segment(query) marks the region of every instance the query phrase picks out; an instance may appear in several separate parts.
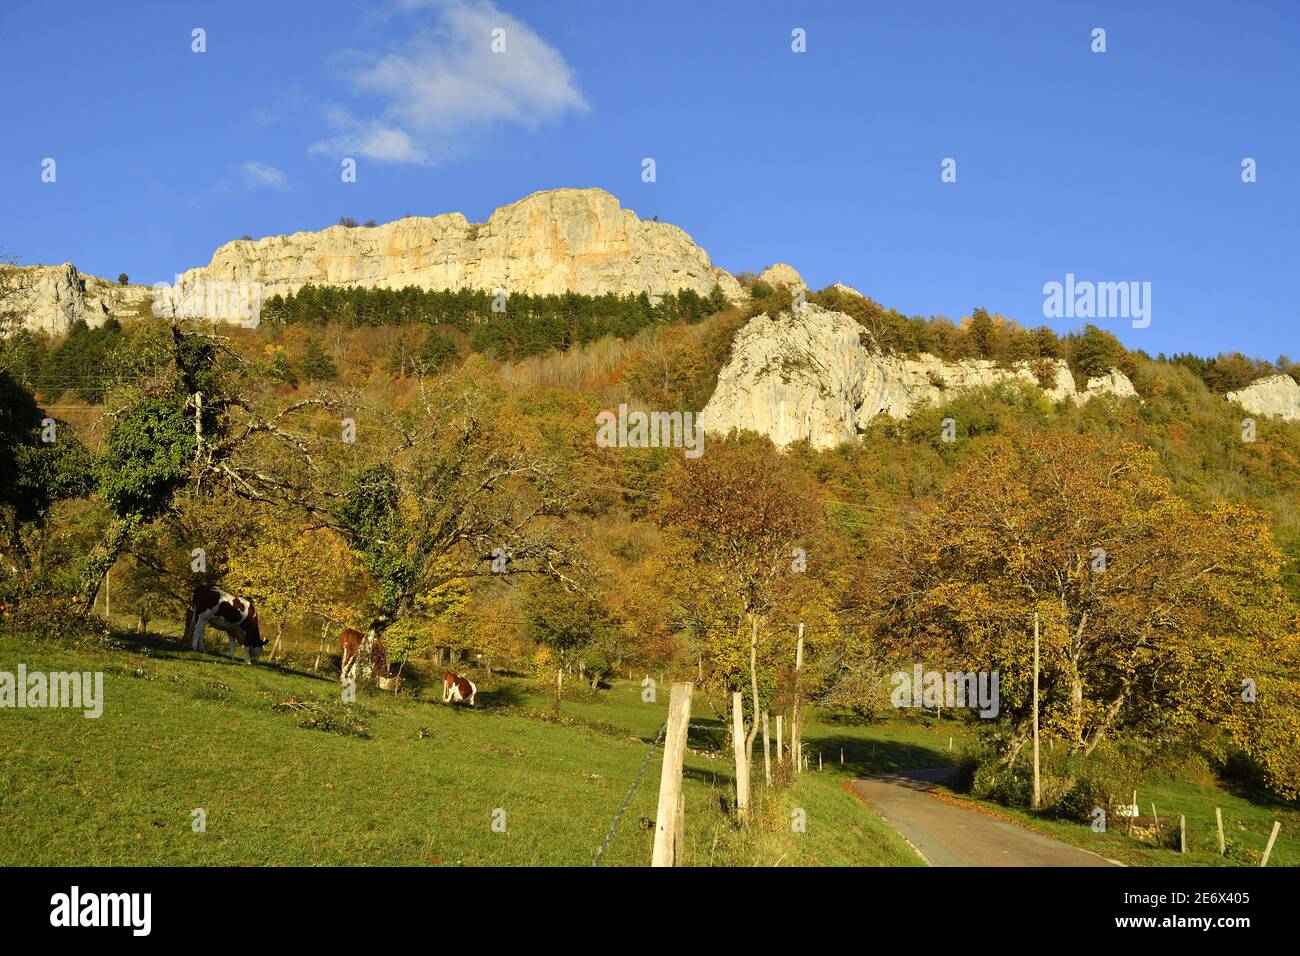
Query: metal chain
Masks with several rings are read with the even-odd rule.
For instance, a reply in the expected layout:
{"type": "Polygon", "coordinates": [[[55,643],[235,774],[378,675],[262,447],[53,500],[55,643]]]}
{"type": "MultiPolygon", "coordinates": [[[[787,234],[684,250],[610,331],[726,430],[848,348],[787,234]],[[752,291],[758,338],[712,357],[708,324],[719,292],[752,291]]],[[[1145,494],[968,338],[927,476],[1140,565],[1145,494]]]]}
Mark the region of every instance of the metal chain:
{"type": "Polygon", "coordinates": [[[614,817],[607,833],[593,860],[592,867],[596,868],[614,836],[622,816],[628,807],[650,760],[666,732],[667,722],[665,722],[642,762],[634,780],[621,805],[614,817]]]}

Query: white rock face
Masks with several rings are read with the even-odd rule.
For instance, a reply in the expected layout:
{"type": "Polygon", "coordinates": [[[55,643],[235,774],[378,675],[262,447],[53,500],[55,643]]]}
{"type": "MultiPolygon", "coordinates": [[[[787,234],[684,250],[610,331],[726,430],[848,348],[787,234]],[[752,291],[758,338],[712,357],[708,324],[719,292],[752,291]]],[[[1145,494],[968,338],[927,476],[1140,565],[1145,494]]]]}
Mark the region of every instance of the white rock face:
{"type": "MultiPolygon", "coordinates": [[[[593,295],[647,292],[652,298],[687,288],[707,296],[717,285],[731,301],[748,297],[733,275],[712,265],[708,256],[680,227],[641,219],[601,189],[559,189],[539,192],[496,210],[484,224],[472,224],[460,213],[407,218],[372,228],[335,226],[320,231],[231,242],[217,249],[210,264],[181,274],[182,287],[210,283],[260,283],[263,303],[276,293],[287,294],[308,283],[398,289],[409,285],[431,290],[504,288],[507,293],[557,294],[571,291],[593,295]]],[[[209,318],[236,321],[240,316],[210,313],[209,318]]]]}
{"type": "Polygon", "coordinates": [[[1120,370],[1112,368],[1106,375],[1097,377],[1090,377],[1087,382],[1086,389],[1080,396],[1084,399],[1098,395],[1109,395],[1122,399],[1138,397],[1137,393],[1128,377],[1120,370]]]}
{"type": "Polygon", "coordinates": [[[807,287],[801,275],[790,265],[783,263],[776,263],[763,270],[759,276],[759,280],[773,287],[780,286],[786,286],[793,290],[807,287]]]}
{"type": "Polygon", "coordinates": [[[16,319],[16,326],[57,335],[65,333],[76,320],[81,319],[93,327],[101,325],[111,316],[122,318],[147,312],[153,299],[153,288],[137,284],[124,286],[96,276],[80,274],[70,262],[57,266],[28,266],[4,267],[4,275],[0,277],[0,287],[13,292],[0,305],[16,319]]]}
{"type": "Polygon", "coordinates": [[[798,314],[758,315],[737,332],[730,359],[719,375],[718,386],[700,416],[705,431],[721,435],[735,429],[765,433],[779,448],[804,439],[820,450],[855,440],[878,413],[901,419],[920,406],[939,401],[945,392],[967,390],[1008,382],[1022,382],[1040,388],[1053,400],[1086,401],[1097,395],[1137,396],[1125,374],[1116,369],[1091,381],[1084,392],[1077,391],[1067,363],[1055,359],[1040,364],[1049,381],[1044,388],[1030,362],[1004,369],[988,359],[948,363],[928,353],[909,359],[877,351],[869,334],[849,316],[808,303],[798,314]]]}
{"type": "Polygon", "coordinates": [[[1225,394],[1225,399],[1237,403],[1252,414],[1292,421],[1300,420],[1300,386],[1290,375],[1280,374],[1257,380],[1245,388],[1225,394]]]}

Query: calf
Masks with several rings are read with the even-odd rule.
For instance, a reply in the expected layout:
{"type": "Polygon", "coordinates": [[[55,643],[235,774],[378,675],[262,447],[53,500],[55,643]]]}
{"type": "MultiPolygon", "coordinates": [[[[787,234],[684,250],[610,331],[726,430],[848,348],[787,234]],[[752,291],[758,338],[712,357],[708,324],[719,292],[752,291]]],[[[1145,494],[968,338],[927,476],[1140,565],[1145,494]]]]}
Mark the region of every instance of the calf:
{"type": "Polygon", "coordinates": [[[466,701],[471,706],[475,706],[477,690],[476,685],[467,678],[452,672],[445,672],[443,680],[443,695],[442,702],[447,703],[455,701],[466,701]]]}
{"type": "Polygon", "coordinates": [[[193,650],[203,650],[205,646],[206,629],[209,625],[228,634],[230,658],[234,661],[236,642],[243,644],[246,661],[251,664],[260,659],[262,649],[268,642],[261,638],[256,608],[250,600],[242,599],[215,587],[201,586],[195,589],[189,612],[191,644],[193,650]]]}

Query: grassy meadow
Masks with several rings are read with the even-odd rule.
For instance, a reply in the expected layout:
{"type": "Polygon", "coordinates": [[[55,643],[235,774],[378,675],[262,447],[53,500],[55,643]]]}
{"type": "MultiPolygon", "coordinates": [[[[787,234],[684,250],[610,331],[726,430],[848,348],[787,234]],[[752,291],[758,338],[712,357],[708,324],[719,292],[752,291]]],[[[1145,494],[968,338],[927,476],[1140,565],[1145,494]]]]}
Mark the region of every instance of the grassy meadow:
{"type": "MultiPolygon", "coordinates": [[[[175,637],[118,633],[112,647],[59,644],[11,634],[0,635],[0,669],[104,671],[104,713],[96,720],[68,710],[6,710],[3,715],[0,865],[589,865],[666,715],[667,694],[644,704],[637,681],[619,681],[599,692],[575,690],[555,720],[548,691],[519,676],[473,674],[481,689],[478,710],[443,706],[417,666],[399,697],[367,695],[354,707],[342,706],[327,662],[319,675],[294,663],[248,666],[219,655],[190,653],[175,637]],[[195,809],[206,811],[206,833],[192,829],[195,809]],[[491,828],[496,809],[505,810],[505,833],[491,828]],[[305,709],[276,706],[292,699],[305,709]]],[[[813,708],[804,733],[814,770],[772,793],[761,786],[761,753],[756,761],[755,821],[743,829],[732,819],[733,768],[724,754],[720,704],[696,697],[685,765],[687,865],[918,866],[920,862],[896,833],[848,790],[848,780],[871,773],[956,763],[971,738],[965,724],[925,717],[865,723],[813,708]],[[792,833],[789,813],[798,806],[807,813],[807,832],[792,833]]],[[[1300,864],[1300,813],[1201,779],[1154,779],[1139,792],[1145,812],[1153,799],[1162,815],[1187,815],[1190,852],[1184,856],[1134,840],[1122,832],[1094,833],[1085,825],[983,803],[942,787],[939,799],[956,799],[1129,865],[1257,865],[1274,818],[1284,822],[1269,865],[1300,864]],[[1213,807],[1222,807],[1230,850],[1226,861],[1217,856],[1213,807]]],[[[646,865],[653,836],[639,822],[654,817],[661,751],[655,751],[601,865],[646,865]]]]}
{"type": "MultiPolygon", "coordinates": [[[[5,711],[0,759],[0,865],[589,865],[667,713],[666,693],[654,704],[642,704],[636,684],[619,682],[598,704],[566,703],[560,723],[546,718],[546,698],[521,695],[517,681],[482,679],[478,710],[441,706],[432,687],[414,696],[364,696],[352,710],[338,704],[337,684],[328,677],[266,664],[255,667],[181,649],[176,639],[119,635],[121,646],[111,649],[62,646],[9,634],[0,637],[0,669],[104,671],[104,713],[98,720],[59,709],[5,711]],[[288,699],[319,704],[342,733],[303,725],[313,712],[272,708],[288,699]],[[192,831],[192,810],[206,810],[206,833],[192,831]],[[505,809],[505,832],[492,831],[493,811],[505,809]]],[[[915,865],[920,863],[900,838],[831,775],[806,776],[757,807],[751,828],[740,830],[725,810],[734,781],[727,761],[688,753],[685,774],[688,865],[915,865]],[[785,823],[796,805],[807,811],[808,832],[795,835],[785,823]]],[[[652,759],[601,865],[648,865],[652,836],[638,821],[654,817],[660,760],[652,759]]],[[[721,739],[722,727],[697,709],[692,719],[691,750],[709,750],[721,739]]]]}

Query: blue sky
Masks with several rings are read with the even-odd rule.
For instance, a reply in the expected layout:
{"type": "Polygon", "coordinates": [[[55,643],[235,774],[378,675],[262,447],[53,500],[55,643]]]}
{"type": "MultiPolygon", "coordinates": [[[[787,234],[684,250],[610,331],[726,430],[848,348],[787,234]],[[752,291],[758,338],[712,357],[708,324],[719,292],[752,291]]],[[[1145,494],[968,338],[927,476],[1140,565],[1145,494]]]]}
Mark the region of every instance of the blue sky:
{"type": "Polygon", "coordinates": [[[123,4],[5,1],[0,7],[0,83],[7,101],[0,150],[0,251],[28,263],[72,261],[85,272],[154,283],[207,260],[229,239],[322,228],[346,214],[362,221],[460,210],[475,220],[532,191],[563,186],[603,186],[634,211],[683,226],[724,269],[756,271],[777,260],[794,264],[814,288],[840,280],[907,314],[962,316],[981,305],[1030,325],[1043,324],[1043,285],[1072,273],[1082,280],[1151,282],[1151,325],[1139,330],[1123,319],[1100,321],[1133,348],[1300,356],[1300,2],[847,3],[398,0],[389,3],[137,2],[123,4]],[[356,183],[339,178],[342,154],[358,160],[356,183]],[[505,28],[506,54],[490,52],[492,25],[505,28]],[[1256,159],[1258,182],[1240,181],[1244,157],[1256,159]],[[940,163],[956,159],[957,182],[941,183],[940,163]],[[656,159],[657,182],[640,180],[644,157],[656,159]],[[794,28],[806,30],[807,53],[790,50],[794,28]],[[40,181],[45,157],[57,162],[57,182],[40,181]],[[1091,52],[1095,27],[1106,29],[1106,53],[1091,52]],[[195,27],[206,30],[206,53],[191,52],[195,27]]]}

